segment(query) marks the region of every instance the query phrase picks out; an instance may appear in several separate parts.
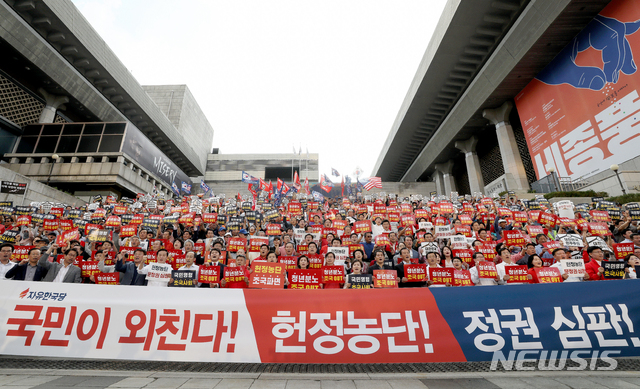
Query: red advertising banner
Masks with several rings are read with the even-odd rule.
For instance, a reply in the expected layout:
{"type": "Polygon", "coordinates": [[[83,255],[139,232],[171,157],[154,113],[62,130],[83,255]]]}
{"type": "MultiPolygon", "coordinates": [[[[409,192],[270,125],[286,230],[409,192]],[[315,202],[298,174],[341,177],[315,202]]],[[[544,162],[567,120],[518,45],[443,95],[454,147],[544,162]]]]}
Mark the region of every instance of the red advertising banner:
{"type": "Polygon", "coordinates": [[[426,264],[414,264],[408,265],[404,264],[404,274],[408,282],[419,282],[426,281],[426,272],[427,268],[426,264]]]}
{"type": "Polygon", "coordinates": [[[640,4],[634,1],[614,0],[565,47],[523,90],[515,99],[518,111],[538,179],[546,176],[554,169],[560,177],[575,179],[589,176],[608,169],[613,164],[619,164],[637,155],[640,148],[640,139],[636,125],[640,103],[637,90],[640,86],[640,75],[634,63],[633,54],[640,51],[640,34],[636,34],[637,29],[631,27],[640,17],[640,4]]]}
{"type": "Polygon", "coordinates": [[[275,289],[284,289],[285,265],[279,263],[259,262],[254,265],[254,269],[250,276],[250,280],[249,287],[252,288],[275,289]]]}
{"type": "Polygon", "coordinates": [[[99,273],[94,273],[94,277],[95,281],[96,284],[107,285],[119,285],[120,283],[120,274],[119,272],[107,273],[97,272],[99,273]]]}
{"type": "Polygon", "coordinates": [[[506,283],[528,283],[528,269],[527,265],[522,265],[518,266],[505,266],[505,272],[509,277],[506,283]]]}
{"type": "Polygon", "coordinates": [[[373,270],[373,274],[374,280],[373,279],[374,288],[398,288],[397,277],[397,270],[373,270]]]}
{"type": "Polygon", "coordinates": [[[448,284],[453,285],[454,283],[454,274],[455,268],[433,268],[429,267],[429,278],[432,283],[436,285],[444,285],[448,284]]]}
{"type": "Polygon", "coordinates": [[[321,277],[320,270],[312,269],[296,269],[294,270],[289,270],[288,273],[289,289],[319,289],[321,282],[321,277]]]}
{"type": "Polygon", "coordinates": [[[324,266],[321,268],[322,274],[322,282],[326,284],[329,283],[344,283],[344,266],[340,265],[341,266],[324,266]]]}
{"type": "Polygon", "coordinates": [[[559,269],[554,267],[543,267],[541,268],[535,268],[534,272],[535,271],[539,281],[539,283],[556,283],[563,282],[562,276],[559,269]]]}

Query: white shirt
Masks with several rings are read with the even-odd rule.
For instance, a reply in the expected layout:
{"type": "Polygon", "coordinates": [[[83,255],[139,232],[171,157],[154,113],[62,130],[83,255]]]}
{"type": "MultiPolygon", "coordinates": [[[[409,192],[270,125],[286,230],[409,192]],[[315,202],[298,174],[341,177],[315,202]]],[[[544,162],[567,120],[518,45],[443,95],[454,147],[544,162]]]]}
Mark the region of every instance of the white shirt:
{"type": "Polygon", "coordinates": [[[0,261],[0,280],[6,280],[5,275],[10,269],[16,265],[16,263],[10,260],[6,263],[8,264],[2,264],[0,261]]]}
{"type": "Polygon", "coordinates": [[[71,265],[65,266],[63,265],[60,269],[58,273],[52,282],[62,283],[66,274],[67,274],[68,270],[71,265]]]}

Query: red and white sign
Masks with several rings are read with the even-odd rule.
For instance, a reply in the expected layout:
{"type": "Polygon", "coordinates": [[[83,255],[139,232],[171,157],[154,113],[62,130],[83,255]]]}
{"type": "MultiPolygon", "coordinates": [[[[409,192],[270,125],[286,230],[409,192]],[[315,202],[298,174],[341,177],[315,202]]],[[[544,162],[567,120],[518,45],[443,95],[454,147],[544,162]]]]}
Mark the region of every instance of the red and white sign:
{"type": "Polygon", "coordinates": [[[518,266],[505,266],[505,272],[509,277],[507,283],[528,283],[528,269],[527,265],[522,265],[518,266]]]}
{"type": "Polygon", "coordinates": [[[373,270],[373,278],[374,288],[398,288],[397,277],[397,270],[373,270]]]}
{"type": "Polygon", "coordinates": [[[535,271],[538,278],[539,283],[558,283],[563,281],[562,276],[559,269],[554,267],[543,267],[541,268],[535,268],[534,272],[535,271]]]}
{"type": "Polygon", "coordinates": [[[487,261],[480,261],[477,265],[479,278],[492,279],[494,279],[498,276],[495,263],[487,261]]]}
{"type": "Polygon", "coordinates": [[[454,274],[455,268],[433,268],[429,267],[429,278],[432,283],[438,285],[444,285],[448,284],[453,285],[454,283],[454,274]]]}
{"type": "Polygon", "coordinates": [[[319,289],[321,282],[321,277],[320,270],[312,269],[296,269],[294,270],[289,270],[288,273],[289,289],[319,289]]]}
{"type": "Polygon", "coordinates": [[[250,276],[250,282],[249,287],[252,288],[277,289],[284,289],[285,265],[280,263],[260,262],[254,263],[253,271],[250,276]]]}

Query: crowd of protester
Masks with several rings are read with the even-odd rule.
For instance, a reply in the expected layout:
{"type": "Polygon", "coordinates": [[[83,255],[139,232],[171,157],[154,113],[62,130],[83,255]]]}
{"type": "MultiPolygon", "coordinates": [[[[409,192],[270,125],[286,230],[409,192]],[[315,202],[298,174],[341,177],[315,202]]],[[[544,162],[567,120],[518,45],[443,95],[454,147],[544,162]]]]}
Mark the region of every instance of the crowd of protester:
{"type": "MultiPolygon", "coordinates": [[[[262,263],[287,262],[286,269],[319,269],[329,266],[343,268],[341,282],[319,282],[318,288],[360,288],[363,275],[389,270],[394,277],[393,287],[427,287],[550,282],[539,270],[552,269],[561,276],[556,282],[578,282],[622,278],[634,279],[640,267],[640,209],[637,203],[620,205],[597,199],[590,203],[574,204],[568,201],[552,204],[540,197],[528,200],[510,194],[497,199],[480,196],[437,196],[415,195],[404,199],[388,193],[366,193],[342,198],[326,199],[298,193],[284,200],[256,197],[252,199],[188,196],[180,200],[165,200],[147,195],[139,195],[137,199],[100,198],[81,208],[51,204],[32,203],[29,207],[1,206],[0,245],[0,278],[4,280],[83,283],[100,283],[98,275],[119,273],[118,283],[122,285],[170,286],[179,284],[173,274],[165,279],[148,279],[149,272],[172,270],[199,272],[217,265],[219,272],[212,282],[195,282],[198,287],[227,288],[248,288],[253,270],[262,263]],[[430,269],[454,269],[456,277],[443,283],[432,279],[430,269]],[[425,264],[426,274],[416,279],[404,269],[416,264],[425,264]],[[575,273],[562,267],[566,260],[582,261],[583,269],[575,273]],[[519,282],[513,282],[510,266],[526,270],[519,282]],[[607,262],[622,263],[618,272],[610,271],[607,262]],[[89,272],[84,265],[97,263],[89,272]],[[235,268],[234,277],[226,277],[235,268]]],[[[285,272],[282,287],[290,287],[291,281],[285,272]]]]}

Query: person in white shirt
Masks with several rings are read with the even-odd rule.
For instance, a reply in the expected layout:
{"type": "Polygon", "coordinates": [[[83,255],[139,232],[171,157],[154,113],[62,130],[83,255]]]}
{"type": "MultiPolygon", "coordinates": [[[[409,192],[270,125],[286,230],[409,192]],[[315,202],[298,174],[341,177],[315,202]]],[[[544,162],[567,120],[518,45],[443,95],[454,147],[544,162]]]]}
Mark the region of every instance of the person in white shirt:
{"type": "Polygon", "coordinates": [[[484,255],[478,251],[473,254],[473,259],[476,266],[469,269],[471,277],[472,282],[476,285],[481,285],[485,286],[490,285],[494,285],[498,284],[500,280],[498,276],[494,279],[484,278],[480,278],[478,272],[477,266],[480,261],[485,261],[484,255]]]}
{"type": "Polygon", "coordinates": [[[5,274],[12,268],[17,264],[11,260],[12,255],[14,248],[11,244],[6,243],[1,245],[0,246],[0,279],[5,281],[5,274]]]}
{"type": "Polygon", "coordinates": [[[565,272],[562,265],[561,260],[571,259],[567,254],[566,250],[562,248],[556,248],[552,253],[555,263],[549,267],[558,268],[563,278],[564,282],[577,282],[589,280],[589,274],[585,271],[583,277],[575,276],[571,276],[565,272]]]}
{"type": "Polygon", "coordinates": [[[503,262],[495,266],[498,274],[498,280],[499,278],[498,284],[508,284],[510,285],[521,284],[523,283],[517,282],[508,283],[510,276],[506,274],[506,270],[505,267],[510,266],[519,266],[513,262],[512,263],[510,249],[503,245],[498,254],[502,257],[503,262]]]}
{"type": "Polygon", "coordinates": [[[166,263],[168,256],[168,251],[165,249],[161,249],[156,252],[156,263],[151,263],[147,265],[138,272],[141,274],[146,274],[147,286],[166,287],[171,279],[171,274],[172,266],[166,263]]]}
{"type": "MultiPolygon", "coordinates": [[[[185,254],[185,258],[186,264],[180,267],[178,270],[194,270],[196,274],[196,281],[198,278],[199,270],[199,266],[195,264],[196,255],[194,251],[190,251],[185,254]]],[[[201,283],[198,283],[198,287],[200,287],[201,283]]]]}

